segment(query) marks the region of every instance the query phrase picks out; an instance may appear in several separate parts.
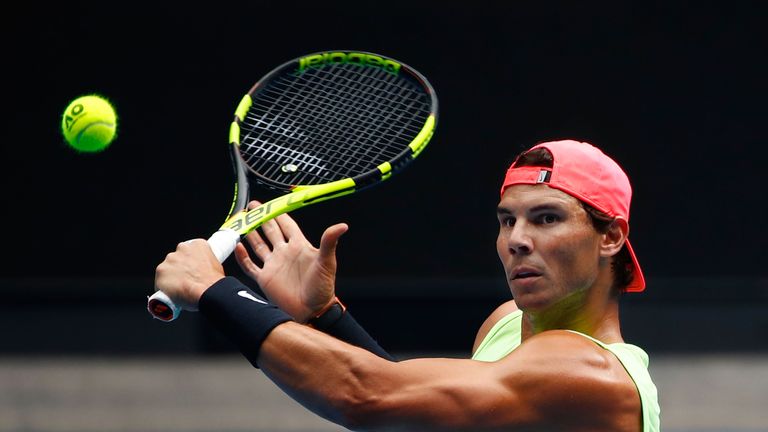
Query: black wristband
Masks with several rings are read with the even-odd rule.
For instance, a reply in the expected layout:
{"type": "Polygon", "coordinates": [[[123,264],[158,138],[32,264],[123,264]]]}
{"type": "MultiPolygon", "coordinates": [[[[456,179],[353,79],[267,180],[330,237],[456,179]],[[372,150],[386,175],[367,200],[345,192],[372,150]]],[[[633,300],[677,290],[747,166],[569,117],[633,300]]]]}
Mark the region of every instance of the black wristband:
{"type": "Polygon", "coordinates": [[[310,324],[315,328],[338,339],[367,350],[372,353],[380,357],[392,361],[396,360],[392,356],[381,347],[378,343],[354,318],[339,302],[334,304],[328,311],[311,321],[310,324]]]}
{"type": "Polygon", "coordinates": [[[241,352],[250,362],[253,366],[258,368],[257,359],[261,345],[268,335],[278,324],[293,320],[290,316],[254,292],[234,277],[225,277],[217,282],[205,291],[198,304],[199,311],[208,319],[223,333],[233,341],[241,352]]]}
{"type": "Polygon", "coordinates": [[[334,324],[342,317],[346,310],[346,306],[335,296],[332,303],[321,311],[318,315],[308,320],[307,324],[314,328],[323,331],[325,330],[334,324]]]}

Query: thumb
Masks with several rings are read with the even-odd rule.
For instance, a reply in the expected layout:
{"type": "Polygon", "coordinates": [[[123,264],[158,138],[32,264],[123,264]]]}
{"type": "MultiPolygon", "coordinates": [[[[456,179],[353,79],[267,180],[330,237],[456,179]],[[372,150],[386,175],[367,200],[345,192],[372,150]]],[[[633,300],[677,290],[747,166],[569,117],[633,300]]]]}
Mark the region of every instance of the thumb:
{"type": "Polygon", "coordinates": [[[335,263],[335,254],[339,239],[343,234],[347,232],[349,228],[347,224],[341,223],[332,226],[326,229],[321,238],[319,251],[320,259],[325,264],[335,263]]]}

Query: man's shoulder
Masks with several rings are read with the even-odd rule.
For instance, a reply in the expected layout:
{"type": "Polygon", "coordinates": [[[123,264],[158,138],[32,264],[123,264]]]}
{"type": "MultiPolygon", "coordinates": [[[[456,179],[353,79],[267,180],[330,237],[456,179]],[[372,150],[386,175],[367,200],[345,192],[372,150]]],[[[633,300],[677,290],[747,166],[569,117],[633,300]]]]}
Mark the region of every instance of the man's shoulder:
{"type": "Polygon", "coordinates": [[[527,339],[512,353],[498,362],[500,372],[512,387],[527,393],[524,399],[550,414],[573,415],[578,412],[585,415],[606,416],[604,420],[610,422],[616,416],[632,416],[640,411],[640,399],[634,383],[616,356],[584,336],[565,330],[552,330],[540,333],[527,339]]]}
{"type": "Polygon", "coordinates": [[[554,372],[560,375],[583,375],[587,378],[592,377],[603,380],[607,378],[618,378],[619,382],[631,381],[618,358],[611,352],[605,349],[592,340],[578,333],[566,330],[549,330],[527,338],[508,358],[518,364],[522,361],[531,368],[546,374],[554,372]]]}

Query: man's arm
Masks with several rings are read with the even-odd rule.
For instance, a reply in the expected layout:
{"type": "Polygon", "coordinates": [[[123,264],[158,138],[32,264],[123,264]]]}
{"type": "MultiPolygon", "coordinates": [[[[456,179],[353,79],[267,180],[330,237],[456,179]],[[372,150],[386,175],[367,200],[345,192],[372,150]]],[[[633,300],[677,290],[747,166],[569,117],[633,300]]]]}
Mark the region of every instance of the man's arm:
{"type": "MultiPolygon", "coordinates": [[[[285,391],[305,406],[322,416],[349,427],[367,429],[401,426],[417,430],[487,430],[497,428],[534,427],[546,429],[636,431],[639,423],[639,397],[632,381],[616,358],[584,337],[565,331],[550,331],[531,337],[504,359],[491,363],[468,360],[444,359],[417,359],[394,363],[303,325],[281,318],[274,308],[243,296],[237,287],[228,287],[239,303],[225,301],[214,303],[217,314],[223,321],[222,329],[236,340],[241,351],[256,358],[263,371],[285,391]]],[[[177,302],[190,309],[211,310],[199,300],[203,294],[215,298],[217,284],[224,276],[223,270],[204,239],[183,242],[157,267],[155,285],[177,302]]]]}
{"type": "Polygon", "coordinates": [[[548,332],[534,337],[503,360],[493,363],[454,359],[416,359],[392,363],[295,323],[285,323],[275,328],[264,341],[258,357],[262,370],[289,395],[317,414],[351,429],[386,429],[401,427],[411,430],[492,430],[498,428],[512,430],[532,428],[573,430],[637,430],[639,418],[639,399],[631,380],[618,362],[586,338],[564,331],[548,332]]]}

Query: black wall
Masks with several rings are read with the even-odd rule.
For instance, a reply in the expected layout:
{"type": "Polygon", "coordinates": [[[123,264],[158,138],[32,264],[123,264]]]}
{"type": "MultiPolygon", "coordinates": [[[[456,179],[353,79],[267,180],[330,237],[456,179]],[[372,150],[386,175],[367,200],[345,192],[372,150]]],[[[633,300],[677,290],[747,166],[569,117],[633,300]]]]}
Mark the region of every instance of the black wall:
{"type": "MultiPolygon", "coordinates": [[[[751,312],[736,309],[732,316],[747,339],[733,339],[731,345],[766,348],[766,324],[754,310],[765,302],[766,176],[762,161],[765,157],[766,36],[763,27],[764,6],[754,3],[649,5],[645,2],[475,2],[468,8],[441,2],[391,2],[383,3],[349,2],[251,2],[245,5],[88,6],[81,3],[42,8],[33,4],[7,16],[2,29],[4,86],[0,182],[3,201],[2,223],[6,257],[0,269],[0,304],[10,327],[20,307],[39,312],[39,333],[76,325],[71,314],[93,292],[92,307],[142,308],[156,264],[183,239],[209,236],[220,224],[230,204],[231,181],[226,147],[228,126],[239,98],[260,76],[278,64],[302,54],[329,49],[356,49],[390,55],[418,69],[430,79],[440,99],[441,117],[431,145],[413,167],[374,190],[297,211],[294,215],[315,242],[326,225],[344,220],[352,226],[340,245],[340,279],[365,281],[342,290],[360,310],[357,316],[404,350],[418,350],[405,331],[415,318],[439,319],[442,310],[455,310],[478,294],[480,301],[467,323],[451,324],[450,330],[473,328],[505,296],[494,246],[497,224],[494,213],[504,169],[519,151],[539,141],[564,138],[587,140],[601,147],[625,167],[634,185],[631,239],[650,283],[647,293],[627,301],[625,330],[662,349],[676,345],[668,327],[693,331],[678,323],[696,320],[709,329],[721,328],[720,305],[745,305],[751,312]],[[112,99],[120,116],[119,137],[108,151],[95,155],[77,155],[64,145],[57,125],[69,100],[92,91],[112,99]],[[393,323],[373,299],[391,292],[385,280],[410,288],[397,290],[419,306],[393,323]],[[456,288],[463,295],[442,297],[443,280],[485,285],[485,289],[456,288]],[[639,316],[658,315],[662,322],[648,327],[639,316]],[[706,290],[694,289],[704,281],[717,282],[706,290]]],[[[100,330],[141,328],[154,338],[183,333],[184,323],[172,330],[128,312],[106,320],[100,330]]],[[[455,348],[453,340],[437,338],[426,349],[455,348]]],[[[13,326],[20,341],[36,326],[13,326]]],[[[214,350],[217,344],[197,341],[194,349],[214,350]]],[[[272,196],[268,191],[255,190],[257,197],[272,196]]]]}

